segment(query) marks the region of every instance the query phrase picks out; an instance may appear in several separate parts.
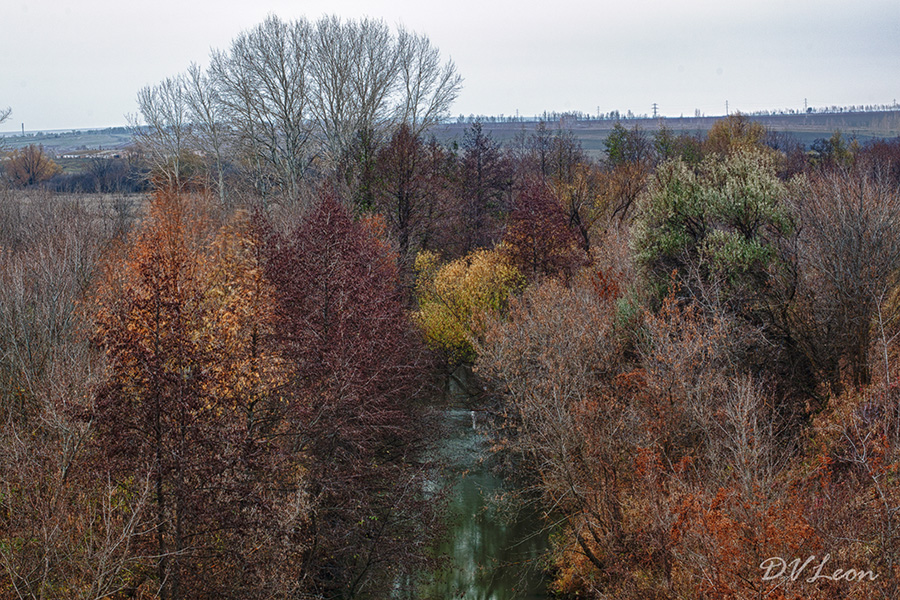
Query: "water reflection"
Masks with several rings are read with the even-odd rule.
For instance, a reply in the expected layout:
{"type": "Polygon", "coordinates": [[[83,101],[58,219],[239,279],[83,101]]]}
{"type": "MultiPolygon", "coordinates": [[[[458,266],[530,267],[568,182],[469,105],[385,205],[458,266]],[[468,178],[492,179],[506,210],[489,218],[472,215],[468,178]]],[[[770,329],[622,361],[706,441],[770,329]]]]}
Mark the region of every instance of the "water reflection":
{"type": "Polygon", "coordinates": [[[541,523],[536,514],[520,512],[514,520],[500,514],[491,499],[496,493],[504,491],[504,482],[494,476],[484,461],[487,451],[476,413],[465,409],[451,409],[445,412],[448,423],[446,438],[439,448],[440,457],[448,464],[451,476],[456,480],[449,507],[452,521],[448,539],[439,550],[450,558],[448,567],[435,575],[422,593],[429,598],[479,600],[510,600],[514,598],[544,600],[548,598],[539,567],[539,559],[547,545],[546,535],[541,530],[541,523]]]}

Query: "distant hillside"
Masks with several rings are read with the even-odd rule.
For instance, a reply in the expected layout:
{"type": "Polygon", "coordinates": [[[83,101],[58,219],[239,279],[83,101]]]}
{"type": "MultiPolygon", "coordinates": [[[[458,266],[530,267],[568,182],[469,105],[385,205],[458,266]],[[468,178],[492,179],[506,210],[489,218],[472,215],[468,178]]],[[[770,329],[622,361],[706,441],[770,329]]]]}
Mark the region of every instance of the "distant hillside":
{"type": "MultiPolygon", "coordinates": [[[[891,138],[900,136],[900,110],[882,111],[817,113],[807,114],[782,114],[748,117],[775,131],[792,135],[807,147],[816,139],[829,137],[838,130],[847,138],[855,138],[862,142],[878,138],[891,138]]],[[[705,133],[721,117],[633,118],[618,121],[611,119],[588,119],[565,116],[547,123],[553,129],[559,127],[572,130],[590,156],[600,157],[605,150],[604,141],[617,121],[629,128],[637,126],[646,131],[653,132],[664,126],[676,132],[705,133]]],[[[32,144],[39,144],[56,156],[87,150],[113,150],[122,148],[132,143],[132,138],[127,127],[105,129],[44,132],[27,132],[24,136],[20,134],[5,134],[1,141],[9,150],[32,144]]],[[[510,142],[523,131],[530,132],[538,126],[536,121],[486,117],[482,121],[484,129],[500,142],[510,142]]],[[[433,132],[441,142],[462,142],[466,130],[471,122],[469,118],[435,127],[433,132]]]]}
{"type": "Polygon", "coordinates": [[[127,126],[94,130],[49,131],[43,132],[26,132],[25,135],[19,134],[1,134],[0,141],[7,149],[16,149],[32,144],[43,146],[45,150],[54,155],[59,156],[69,153],[87,150],[112,150],[122,148],[132,143],[132,136],[127,126]]]}
{"type": "MultiPolygon", "coordinates": [[[[816,139],[830,137],[836,130],[849,139],[855,138],[862,142],[874,139],[900,137],[900,111],[824,113],[756,116],[748,115],[753,121],[762,123],[770,130],[791,135],[807,147],[816,139]]],[[[610,119],[579,119],[567,117],[547,122],[548,127],[570,129],[581,142],[584,149],[592,156],[599,157],[605,152],[604,141],[617,122],[630,129],[636,126],[648,132],[653,132],[664,126],[676,132],[697,133],[706,133],[715,121],[720,120],[722,116],[709,117],[651,118],[634,118],[618,121],[610,119]]],[[[486,119],[482,121],[484,130],[490,132],[495,139],[504,142],[512,141],[521,131],[531,132],[537,127],[537,121],[503,121],[486,119]]],[[[461,143],[470,122],[466,121],[442,125],[434,129],[435,137],[444,142],[456,141],[461,143]]]]}

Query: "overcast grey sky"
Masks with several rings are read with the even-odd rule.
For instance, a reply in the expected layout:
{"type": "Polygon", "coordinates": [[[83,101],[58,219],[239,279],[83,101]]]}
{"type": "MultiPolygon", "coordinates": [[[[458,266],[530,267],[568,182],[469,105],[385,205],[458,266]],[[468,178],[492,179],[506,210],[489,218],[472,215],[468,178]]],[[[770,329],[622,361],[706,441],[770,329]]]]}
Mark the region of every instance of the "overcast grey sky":
{"type": "Polygon", "coordinates": [[[733,1],[567,0],[496,2],[489,0],[458,0],[436,3],[419,0],[199,0],[3,0],[0,13],[0,107],[11,106],[14,115],[0,130],[86,128],[124,125],[140,88],[186,69],[192,60],[205,65],[211,48],[226,48],[238,32],[256,25],[271,12],[285,19],[335,14],[347,18],[371,16],[427,34],[445,57],[452,57],[465,80],[452,114],[534,115],[544,111],[622,112],[649,113],[655,101],[663,115],[724,114],[726,100],[731,110],[751,111],[768,108],[802,108],[805,97],[811,106],[891,103],[900,97],[900,0],[785,0],[733,1]]]}

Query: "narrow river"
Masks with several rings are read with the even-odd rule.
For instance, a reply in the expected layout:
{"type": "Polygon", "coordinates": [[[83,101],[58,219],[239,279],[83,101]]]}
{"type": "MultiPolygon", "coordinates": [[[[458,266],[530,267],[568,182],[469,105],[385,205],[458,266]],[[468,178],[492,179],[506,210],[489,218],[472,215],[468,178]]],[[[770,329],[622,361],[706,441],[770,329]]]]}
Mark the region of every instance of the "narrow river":
{"type": "Polygon", "coordinates": [[[507,490],[503,481],[494,475],[486,463],[489,452],[478,414],[462,407],[445,410],[447,427],[444,440],[438,445],[437,454],[448,466],[448,476],[455,482],[451,493],[449,511],[451,520],[448,539],[440,548],[441,554],[450,557],[447,568],[434,576],[434,580],[423,590],[423,596],[430,598],[475,600],[547,600],[546,584],[540,569],[540,558],[547,546],[547,537],[538,514],[521,510],[513,522],[497,510],[492,499],[494,495],[507,490]]]}

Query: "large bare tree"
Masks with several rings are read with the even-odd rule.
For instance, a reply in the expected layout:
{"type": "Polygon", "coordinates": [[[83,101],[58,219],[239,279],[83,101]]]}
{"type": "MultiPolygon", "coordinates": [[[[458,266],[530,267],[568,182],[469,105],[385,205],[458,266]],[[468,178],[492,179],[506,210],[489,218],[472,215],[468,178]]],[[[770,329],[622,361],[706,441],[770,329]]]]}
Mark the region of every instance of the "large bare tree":
{"type": "Polygon", "coordinates": [[[452,60],[441,64],[439,49],[433,46],[427,36],[401,29],[398,34],[398,68],[400,92],[398,106],[398,120],[409,125],[415,135],[421,134],[424,130],[440,121],[447,114],[461,87],[462,81],[452,60]]]}
{"type": "Polygon", "coordinates": [[[196,63],[192,63],[188,69],[185,81],[185,89],[193,130],[194,142],[198,148],[202,149],[211,178],[214,178],[214,186],[221,204],[226,204],[226,193],[224,180],[227,157],[229,130],[227,126],[225,112],[218,89],[207,73],[202,70],[196,63]]]}
{"type": "Polygon", "coordinates": [[[191,124],[185,78],[182,74],[166,79],[159,84],[142,88],[138,94],[138,106],[140,114],[130,118],[135,139],[152,164],[154,176],[161,178],[160,183],[170,187],[178,188],[183,185],[186,173],[186,160],[190,147],[191,124]]]}
{"type": "Polygon", "coordinates": [[[321,155],[327,168],[335,165],[358,132],[380,130],[389,118],[388,100],[397,74],[397,57],[390,30],[383,22],[366,19],[359,22],[343,22],[336,17],[326,17],[317,22],[313,44],[311,71],[314,81],[313,104],[318,134],[321,140],[321,155]]]}
{"type": "MultiPolygon", "coordinates": [[[[408,124],[416,135],[446,116],[462,84],[452,60],[442,64],[439,51],[425,36],[400,29],[396,33],[382,21],[373,19],[347,20],[326,16],[313,23],[303,18],[287,22],[272,15],[261,24],[240,34],[227,50],[214,51],[206,74],[193,64],[186,74],[144,89],[139,96],[139,108],[148,126],[140,131],[155,158],[159,147],[166,148],[165,156],[173,157],[175,137],[186,130],[209,169],[215,168],[214,178],[223,194],[225,164],[241,165],[251,176],[256,190],[264,196],[277,194],[296,199],[301,194],[301,183],[312,172],[335,176],[361,139],[371,146],[371,155],[390,138],[391,132],[402,123],[408,124]],[[185,105],[183,113],[174,113],[170,108],[176,98],[185,105]],[[184,114],[184,121],[173,118],[184,114]]],[[[156,158],[156,168],[173,166],[156,158]]]]}
{"type": "Polygon", "coordinates": [[[210,72],[218,87],[219,96],[227,121],[238,141],[238,148],[244,160],[251,168],[257,190],[265,196],[276,186],[289,196],[296,197],[311,155],[310,148],[311,122],[309,110],[309,82],[308,71],[311,27],[305,19],[288,23],[272,16],[250,31],[244,32],[235,39],[229,52],[217,52],[213,54],[210,72]]]}

